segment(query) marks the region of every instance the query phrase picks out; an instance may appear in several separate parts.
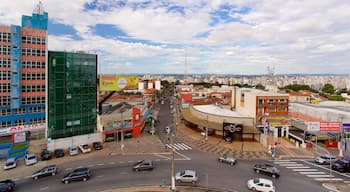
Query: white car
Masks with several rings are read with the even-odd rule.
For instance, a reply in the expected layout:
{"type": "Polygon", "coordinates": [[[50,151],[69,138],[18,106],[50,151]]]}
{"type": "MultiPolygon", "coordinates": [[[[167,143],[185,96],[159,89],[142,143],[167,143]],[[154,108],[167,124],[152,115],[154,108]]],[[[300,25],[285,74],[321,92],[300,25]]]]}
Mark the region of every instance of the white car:
{"type": "Polygon", "coordinates": [[[24,156],[25,164],[28,165],[32,165],[37,163],[37,160],[35,155],[33,154],[27,154],[24,156]]]}
{"type": "Polygon", "coordinates": [[[74,155],[78,155],[78,148],[75,146],[71,146],[67,149],[69,150],[69,155],[74,156],[74,155]]]}
{"type": "Polygon", "coordinates": [[[327,164],[329,165],[331,161],[332,163],[335,162],[337,160],[336,157],[332,156],[331,157],[328,155],[324,155],[317,157],[315,160],[315,162],[318,164],[327,164]]]}
{"type": "Polygon", "coordinates": [[[254,178],[256,179],[252,179],[248,180],[247,185],[249,189],[254,191],[269,192],[275,192],[275,188],[272,181],[267,179],[261,178],[254,178]]]}
{"type": "Polygon", "coordinates": [[[4,165],[4,169],[6,170],[11,169],[16,167],[17,163],[17,159],[15,158],[10,158],[6,160],[4,165]]]}
{"type": "Polygon", "coordinates": [[[198,177],[196,171],[190,170],[183,170],[181,171],[177,173],[176,172],[175,179],[177,183],[189,183],[196,184],[197,180],[198,182],[198,177]]]}
{"type": "Polygon", "coordinates": [[[80,143],[79,148],[83,153],[87,153],[91,152],[91,148],[87,145],[89,144],[81,144],[80,143]]]}

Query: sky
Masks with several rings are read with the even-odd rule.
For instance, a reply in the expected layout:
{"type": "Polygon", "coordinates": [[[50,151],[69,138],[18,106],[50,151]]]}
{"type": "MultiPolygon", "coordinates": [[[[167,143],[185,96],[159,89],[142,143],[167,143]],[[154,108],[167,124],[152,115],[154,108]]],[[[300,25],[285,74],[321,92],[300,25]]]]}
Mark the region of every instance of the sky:
{"type": "MultiPolygon", "coordinates": [[[[168,0],[42,0],[45,11],[49,14],[48,33],[48,50],[84,51],[98,54],[98,74],[128,74],[132,73],[155,74],[193,74],[209,73],[214,74],[235,74],[242,75],[267,74],[267,68],[274,68],[276,74],[289,74],[293,73],[314,74],[349,74],[350,68],[350,21],[350,1],[344,0],[168,0]]],[[[31,15],[39,0],[1,0],[0,7],[0,25],[21,25],[21,15],[31,15]]]]}

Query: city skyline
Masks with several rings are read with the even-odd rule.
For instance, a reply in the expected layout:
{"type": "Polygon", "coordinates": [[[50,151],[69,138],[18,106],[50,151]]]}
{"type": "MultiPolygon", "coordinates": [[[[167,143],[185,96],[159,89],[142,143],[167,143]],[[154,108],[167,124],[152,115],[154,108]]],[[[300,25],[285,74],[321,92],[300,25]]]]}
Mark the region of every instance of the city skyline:
{"type": "MultiPolygon", "coordinates": [[[[99,54],[99,74],[181,74],[185,71],[189,74],[219,74],[258,75],[267,74],[267,67],[275,67],[275,74],[342,74],[350,69],[348,52],[350,36],[348,32],[349,25],[348,20],[350,4],[345,1],[328,1],[288,2],[277,0],[273,2],[252,0],[246,1],[207,1],[197,0],[188,2],[175,0],[163,2],[134,0],[130,1],[79,1],[65,2],[54,0],[43,1],[45,11],[49,13],[48,34],[48,45],[50,50],[85,51],[99,54]]],[[[23,2],[4,0],[0,5],[0,25],[20,24],[21,15],[31,15],[38,1],[27,1],[23,2]]]]}

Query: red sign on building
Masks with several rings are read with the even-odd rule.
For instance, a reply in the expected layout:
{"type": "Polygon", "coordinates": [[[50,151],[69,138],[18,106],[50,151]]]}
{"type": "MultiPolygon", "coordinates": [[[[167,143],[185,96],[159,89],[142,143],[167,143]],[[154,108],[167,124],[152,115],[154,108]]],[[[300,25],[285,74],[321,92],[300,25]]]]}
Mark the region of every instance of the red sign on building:
{"type": "Polygon", "coordinates": [[[339,132],[340,130],[340,123],[338,122],[320,122],[320,131],[323,132],[339,132]]]}

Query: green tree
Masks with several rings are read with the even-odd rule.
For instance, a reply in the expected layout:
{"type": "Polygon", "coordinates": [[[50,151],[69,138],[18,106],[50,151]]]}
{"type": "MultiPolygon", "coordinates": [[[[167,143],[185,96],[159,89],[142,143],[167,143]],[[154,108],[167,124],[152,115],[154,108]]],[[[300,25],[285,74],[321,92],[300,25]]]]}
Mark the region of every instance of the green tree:
{"type": "Polygon", "coordinates": [[[261,84],[257,84],[255,87],[256,89],[265,90],[265,86],[264,86],[261,84]]]}
{"type": "Polygon", "coordinates": [[[327,84],[326,83],[322,89],[322,92],[330,94],[334,94],[335,90],[334,91],[334,86],[332,84],[328,83],[327,84]]]}

